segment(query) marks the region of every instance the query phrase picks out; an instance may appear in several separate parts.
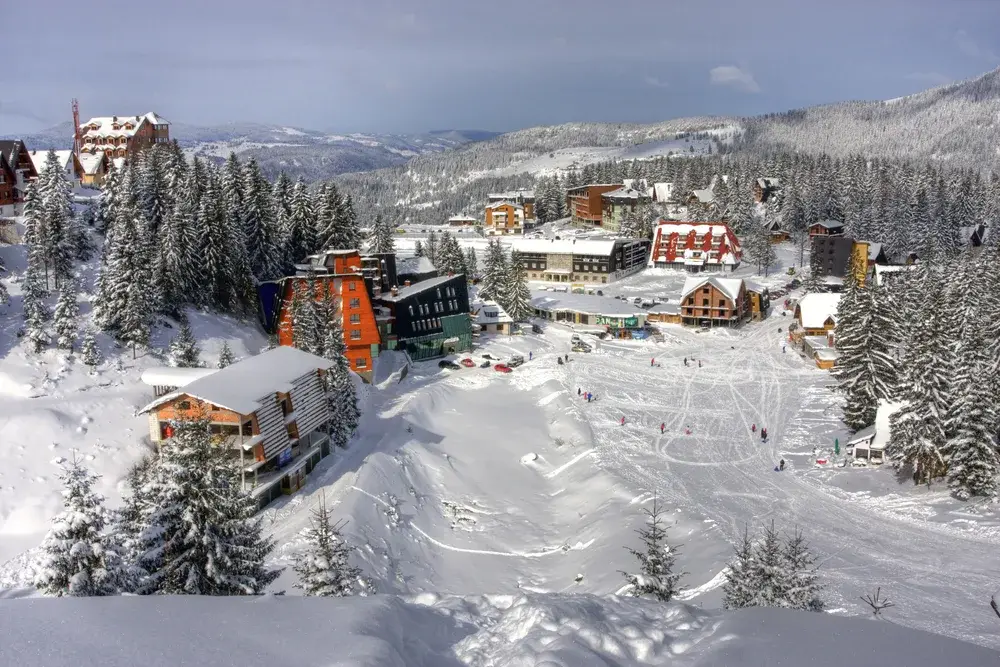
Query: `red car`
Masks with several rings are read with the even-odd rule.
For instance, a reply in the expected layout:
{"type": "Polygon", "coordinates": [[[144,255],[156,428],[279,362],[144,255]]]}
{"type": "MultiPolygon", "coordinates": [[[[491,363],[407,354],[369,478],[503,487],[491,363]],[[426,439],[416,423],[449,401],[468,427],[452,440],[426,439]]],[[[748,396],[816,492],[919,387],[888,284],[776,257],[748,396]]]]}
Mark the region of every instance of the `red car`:
{"type": "Polygon", "coordinates": [[[462,366],[464,366],[468,368],[473,368],[475,365],[474,361],[470,358],[465,358],[460,361],[462,366]]]}
{"type": "Polygon", "coordinates": [[[513,372],[511,368],[505,364],[499,363],[494,366],[494,370],[503,373],[508,373],[513,372]]]}

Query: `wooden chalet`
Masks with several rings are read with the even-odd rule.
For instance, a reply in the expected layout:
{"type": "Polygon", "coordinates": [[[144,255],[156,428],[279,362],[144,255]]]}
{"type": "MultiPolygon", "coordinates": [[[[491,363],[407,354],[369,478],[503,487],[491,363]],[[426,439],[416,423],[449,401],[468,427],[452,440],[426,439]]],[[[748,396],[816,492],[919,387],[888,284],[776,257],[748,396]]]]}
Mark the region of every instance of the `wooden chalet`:
{"type": "Polygon", "coordinates": [[[759,178],[754,182],[753,189],[753,193],[754,201],[758,203],[765,203],[775,194],[780,191],[780,181],[776,178],[759,178]]]}
{"type": "Polygon", "coordinates": [[[841,295],[837,293],[809,293],[799,300],[795,307],[794,316],[799,326],[798,336],[825,336],[829,332],[835,330],[837,318],[837,311],[841,295]]]}
{"type": "Polygon", "coordinates": [[[810,236],[825,236],[842,235],[844,231],[844,223],[832,220],[823,220],[815,223],[809,227],[809,232],[810,236]]]}
{"type": "Polygon", "coordinates": [[[331,450],[325,427],[331,417],[322,378],[335,362],[289,347],[276,347],[195,379],[168,376],[147,378],[147,382],[158,383],[183,382],[183,386],[161,396],[138,411],[149,416],[149,437],[159,448],[169,447],[178,421],[203,419],[208,421],[215,445],[226,451],[240,467],[243,488],[257,497],[259,507],[263,507],[284,493],[289,494],[299,489],[313,468],[331,450]]]}
{"type": "MultiPolygon", "coordinates": [[[[81,162],[73,150],[59,150],[54,151],[59,166],[65,174],[68,181],[75,185],[79,185],[82,179],[83,169],[81,162]]],[[[48,158],[49,151],[43,150],[36,150],[29,153],[39,178],[45,170],[48,158]]]]}
{"type": "Polygon", "coordinates": [[[24,142],[20,140],[0,140],[0,190],[0,215],[12,216],[21,214],[27,184],[38,176],[28,150],[24,142]]]}
{"type": "Polygon", "coordinates": [[[93,155],[99,152],[106,153],[110,159],[131,159],[140,151],[155,145],[169,143],[169,122],[152,112],[143,115],[127,116],[95,117],[80,125],[78,129],[81,143],[80,153],[93,155]]]}
{"type": "Polygon", "coordinates": [[[714,277],[691,277],[686,280],[682,290],[681,303],[681,316],[684,324],[706,326],[737,325],[750,316],[750,305],[744,280],[736,278],[722,278],[714,277]]]}
{"type": "Polygon", "coordinates": [[[751,282],[746,282],[746,290],[749,301],[749,305],[750,315],[752,320],[760,320],[766,318],[770,308],[770,295],[767,287],[751,282]]]}

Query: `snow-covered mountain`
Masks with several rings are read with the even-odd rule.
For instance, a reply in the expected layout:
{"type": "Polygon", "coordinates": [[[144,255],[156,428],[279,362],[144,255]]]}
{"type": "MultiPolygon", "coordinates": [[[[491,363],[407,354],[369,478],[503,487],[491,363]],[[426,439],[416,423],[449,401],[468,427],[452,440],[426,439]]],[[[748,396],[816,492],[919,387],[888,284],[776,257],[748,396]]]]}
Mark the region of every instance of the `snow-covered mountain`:
{"type": "Polygon", "coordinates": [[[934,88],[909,96],[883,101],[847,102],[807,108],[741,120],[745,130],[737,143],[738,149],[772,149],[776,147],[835,155],[863,154],[874,156],[924,158],[948,162],[957,166],[978,168],[995,167],[1000,159],[997,148],[1000,143],[1000,67],[974,78],[934,88]]]}
{"type": "MultiPolygon", "coordinates": [[[[211,126],[200,126],[177,122],[171,124],[171,134],[190,155],[196,154],[220,162],[231,152],[255,157],[268,177],[272,177],[282,170],[294,178],[301,175],[308,180],[326,179],[342,173],[377,169],[404,163],[416,156],[443,152],[471,142],[493,137],[497,133],[475,130],[441,130],[415,135],[383,134],[338,134],[287,126],[253,123],[233,123],[211,126]]],[[[66,122],[36,134],[12,138],[23,138],[31,149],[66,149],[72,145],[72,122],[66,122]]]]}

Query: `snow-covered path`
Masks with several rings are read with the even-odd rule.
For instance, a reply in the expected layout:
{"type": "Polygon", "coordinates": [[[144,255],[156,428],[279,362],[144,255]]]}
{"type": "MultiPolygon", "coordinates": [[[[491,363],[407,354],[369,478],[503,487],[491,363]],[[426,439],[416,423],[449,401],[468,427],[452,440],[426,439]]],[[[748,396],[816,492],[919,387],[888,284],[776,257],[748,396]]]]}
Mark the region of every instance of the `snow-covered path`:
{"type": "MultiPolygon", "coordinates": [[[[602,342],[591,355],[579,355],[567,367],[568,383],[597,395],[598,401],[583,405],[595,436],[598,465],[640,490],[654,491],[687,516],[711,522],[733,542],[748,523],[751,531],[772,520],[783,530],[802,529],[820,559],[830,607],[857,608],[857,597],[881,585],[897,605],[892,616],[907,625],[1000,647],[1000,635],[986,605],[990,594],[1000,587],[1000,535],[982,526],[975,532],[880,509],[822,481],[814,472],[810,455],[813,445],[829,446],[840,427],[827,385],[833,383],[828,373],[819,371],[791,352],[782,354],[779,328],[789,320],[779,317],[738,330],[699,334],[690,330],[672,329],[671,345],[602,342]],[[750,431],[752,424],[769,429],[766,445],[750,431]],[[683,357],[702,359],[704,367],[683,366],[683,357]],[[784,473],[772,470],[782,456],[789,465],[784,473]],[[652,355],[662,367],[649,366],[652,355]]],[[[680,561],[690,573],[684,583],[693,588],[709,582],[725,564],[690,553],[680,561]]],[[[872,472],[846,469],[841,474],[863,476],[872,472]]],[[[719,602],[717,590],[710,603],[719,602]]]]}

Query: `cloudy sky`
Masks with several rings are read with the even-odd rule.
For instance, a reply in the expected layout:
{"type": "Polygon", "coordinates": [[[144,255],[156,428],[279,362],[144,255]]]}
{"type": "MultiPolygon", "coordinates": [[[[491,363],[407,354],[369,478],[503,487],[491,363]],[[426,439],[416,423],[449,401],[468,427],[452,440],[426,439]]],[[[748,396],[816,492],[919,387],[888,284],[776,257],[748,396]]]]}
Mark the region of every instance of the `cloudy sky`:
{"type": "Polygon", "coordinates": [[[245,121],[276,123],[329,131],[410,132],[449,128],[501,130],[572,121],[647,122],[688,115],[756,114],[840,100],[890,98],[981,73],[1000,66],[1000,0],[528,0],[281,0],[172,0],[168,2],[36,0],[9,1],[3,7],[6,63],[0,67],[0,135],[33,131],[70,119],[70,98],[79,98],[83,117],[155,111],[172,121],[199,124],[245,121]]]}

